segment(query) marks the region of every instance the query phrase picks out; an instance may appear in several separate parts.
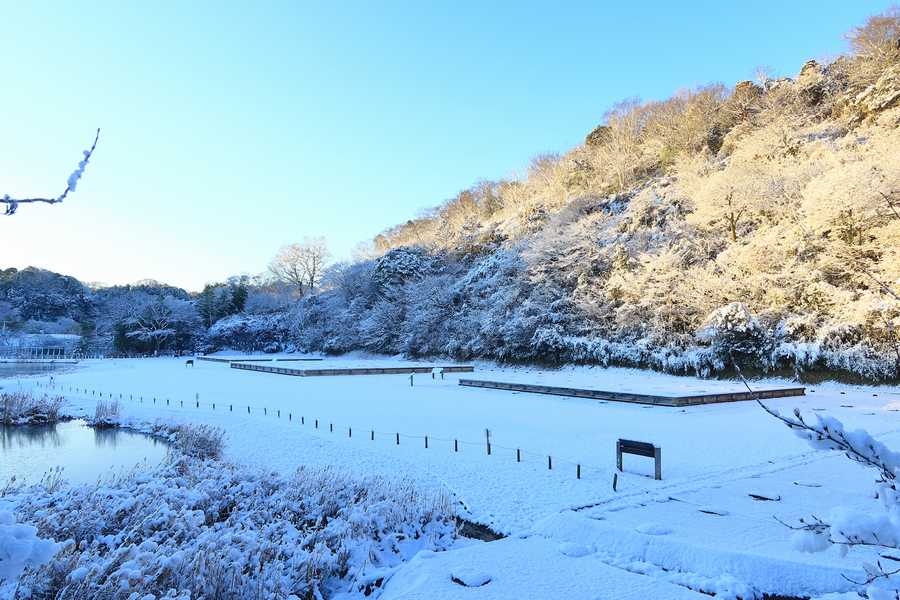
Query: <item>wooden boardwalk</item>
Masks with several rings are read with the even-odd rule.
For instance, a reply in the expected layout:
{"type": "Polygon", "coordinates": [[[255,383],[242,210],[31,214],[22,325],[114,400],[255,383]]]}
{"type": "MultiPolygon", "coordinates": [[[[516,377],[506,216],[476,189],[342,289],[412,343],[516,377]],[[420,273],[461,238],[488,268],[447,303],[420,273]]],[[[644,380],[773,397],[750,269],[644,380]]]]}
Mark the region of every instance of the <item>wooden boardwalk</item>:
{"type": "Polygon", "coordinates": [[[377,368],[341,368],[319,369],[301,369],[259,365],[240,362],[231,362],[231,368],[261,372],[302,377],[319,376],[371,375],[404,374],[427,374],[432,373],[433,369],[443,369],[444,373],[474,372],[474,367],[462,365],[447,366],[403,367],[377,368]]]}
{"type": "Polygon", "coordinates": [[[799,396],[805,395],[805,388],[765,389],[753,392],[735,392],[712,394],[699,394],[683,396],[672,396],[652,395],[539,385],[466,379],[459,379],[459,385],[464,386],[543,394],[587,398],[606,401],[626,402],[661,406],[678,407],[729,402],[799,396]]]}

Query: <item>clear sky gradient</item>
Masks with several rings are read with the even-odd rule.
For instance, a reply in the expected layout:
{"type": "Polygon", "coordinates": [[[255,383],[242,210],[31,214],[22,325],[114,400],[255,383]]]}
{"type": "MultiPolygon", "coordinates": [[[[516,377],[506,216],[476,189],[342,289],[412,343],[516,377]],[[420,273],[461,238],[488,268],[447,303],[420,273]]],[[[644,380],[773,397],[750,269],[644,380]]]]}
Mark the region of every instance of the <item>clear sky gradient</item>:
{"type": "Polygon", "coordinates": [[[627,97],[662,99],[687,86],[750,79],[756,66],[769,64],[777,75],[794,76],[806,59],[832,56],[846,50],[842,34],[891,2],[861,0],[741,2],[247,2],[26,2],[2,0],[0,10],[0,195],[58,195],[97,126],[103,128],[97,152],[76,193],[59,206],[25,206],[13,218],[0,218],[0,267],[38,266],[108,284],[154,278],[193,289],[232,274],[261,272],[278,247],[309,235],[326,235],[337,258],[348,258],[355,244],[442,201],[479,180],[513,176],[537,153],[563,151],[582,141],[612,104],[627,97]]]}

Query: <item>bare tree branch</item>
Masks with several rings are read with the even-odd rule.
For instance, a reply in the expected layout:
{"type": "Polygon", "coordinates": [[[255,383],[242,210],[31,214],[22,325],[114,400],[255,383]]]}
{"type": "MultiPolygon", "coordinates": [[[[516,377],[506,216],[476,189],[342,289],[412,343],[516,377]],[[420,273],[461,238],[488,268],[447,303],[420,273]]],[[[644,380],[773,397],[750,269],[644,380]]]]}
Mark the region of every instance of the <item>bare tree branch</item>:
{"type": "Polygon", "coordinates": [[[881,195],[896,218],[900,219],[900,214],[897,209],[892,199],[893,196],[899,192],[892,191],[889,196],[883,192],[879,191],[877,192],[881,195]]]}
{"type": "Polygon", "coordinates": [[[312,291],[319,285],[325,265],[330,257],[326,240],[322,238],[306,238],[300,243],[292,244],[281,248],[276,256],[269,265],[269,270],[276,279],[297,288],[301,293],[305,290],[312,291]]]}
{"type": "Polygon", "coordinates": [[[69,176],[65,190],[58,196],[51,198],[13,198],[6,194],[0,198],[0,204],[5,204],[4,216],[13,216],[21,204],[36,203],[41,203],[54,204],[63,202],[70,192],[74,192],[78,182],[82,175],[97,145],[99,138],[100,129],[98,127],[92,146],[83,152],[84,156],[73,173],[69,176]]]}

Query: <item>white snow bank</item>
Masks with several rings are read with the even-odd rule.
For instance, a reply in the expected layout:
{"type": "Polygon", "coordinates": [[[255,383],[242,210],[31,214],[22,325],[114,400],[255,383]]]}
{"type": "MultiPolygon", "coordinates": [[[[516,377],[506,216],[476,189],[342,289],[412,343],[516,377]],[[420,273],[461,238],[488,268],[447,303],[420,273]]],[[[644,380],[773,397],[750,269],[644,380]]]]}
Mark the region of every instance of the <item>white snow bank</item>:
{"type": "Polygon", "coordinates": [[[506,538],[499,541],[474,545],[457,550],[427,556],[418,556],[401,567],[385,586],[381,600],[502,600],[532,598],[564,598],[571,600],[699,600],[709,597],[683,587],[609,566],[591,556],[571,557],[559,552],[558,544],[539,537],[525,538],[506,538]],[[491,581],[478,587],[465,587],[452,581],[454,575],[472,567],[478,565],[489,570],[491,581]]]}
{"type": "Polygon", "coordinates": [[[667,536],[644,533],[615,525],[609,521],[598,521],[573,512],[565,512],[545,518],[534,526],[534,533],[555,541],[581,544],[590,547],[607,561],[640,572],[651,572],[671,580],[726,597],[735,597],[728,593],[728,589],[742,589],[760,596],[764,593],[800,596],[849,591],[855,587],[845,577],[862,580],[864,576],[860,570],[802,560],[803,556],[782,558],[704,545],[667,536]],[[631,562],[645,563],[631,567],[631,562]],[[662,569],[670,573],[662,575],[662,569]]]}
{"type": "Polygon", "coordinates": [[[444,498],[424,496],[409,482],[349,479],[336,472],[300,470],[288,478],[219,462],[180,457],[150,472],[135,472],[112,481],[52,490],[37,486],[8,492],[18,514],[55,539],[66,541],[62,550],[50,560],[53,543],[36,539],[35,528],[12,524],[8,513],[0,512],[0,554],[0,569],[20,578],[19,597],[53,597],[67,584],[66,597],[81,600],[103,597],[149,597],[321,598],[350,591],[357,597],[371,593],[405,559],[424,549],[443,550],[454,544],[455,524],[444,498]]]}
{"type": "Polygon", "coordinates": [[[37,528],[32,525],[17,523],[11,508],[11,503],[0,501],[0,598],[4,598],[13,591],[20,577],[26,568],[35,569],[48,562],[58,550],[60,545],[50,540],[40,538],[37,534],[37,528]]]}

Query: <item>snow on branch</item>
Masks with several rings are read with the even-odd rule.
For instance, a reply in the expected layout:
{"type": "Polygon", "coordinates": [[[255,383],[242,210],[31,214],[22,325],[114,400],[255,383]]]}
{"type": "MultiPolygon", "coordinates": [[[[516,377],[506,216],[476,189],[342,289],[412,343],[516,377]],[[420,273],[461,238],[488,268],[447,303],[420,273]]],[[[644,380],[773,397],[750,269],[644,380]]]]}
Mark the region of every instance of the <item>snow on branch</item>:
{"type": "MultiPolygon", "coordinates": [[[[881,512],[865,511],[840,507],[834,508],[826,520],[815,515],[800,518],[793,525],[775,518],[794,532],[792,543],[796,549],[806,552],[821,552],[835,546],[843,557],[853,546],[872,547],[879,551],[900,549],[900,495],[897,488],[897,476],[900,471],[900,453],[893,451],[866,431],[861,429],[849,431],[836,418],[815,414],[815,423],[804,417],[796,407],[792,416],[785,416],[766,405],[757,397],[756,401],[763,410],[783,423],[799,437],[805,440],[815,449],[841,451],[851,460],[873,469],[879,473],[874,497],[881,502],[881,512]]],[[[845,576],[847,580],[865,589],[865,595],[871,600],[897,600],[900,596],[900,569],[888,569],[879,561],[862,565],[865,576],[864,581],[857,581],[845,576]]],[[[748,390],[754,392],[732,356],[734,368],[748,390]]],[[[896,557],[882,554],[882,558],[896,561],[896,557]]]]}
{"type": "MultiPolygon", "coordinates": [[[[897,489],[897,476],[900,471],[900,453],[893,451],[864,430],[848,431],[840,421],[831,417],[816,415],[815,423],[806,418],[795,408],[792,416],[784,416],[757,399],[758,404],[769,414],[784,423],[797,435],[817,449],[842,451],[851,460],[876,470],[879,474],[876,484],[875,498],[881,502],[881,511],[851,509],[844,507],[834,508],[826,519],[815,515],[799,518],[796,524],[782,523],[794,531],[792,541],[795,548],[807,552],[820,552],[835,546],[843,556],[853,546],[872,547],[879,551],[900,549],[900,494],[897,489]]],[[[865,587],[865,595],[872,600],[895,599],[900,595],[900,569],[885,568],[881,561],[861,565],[866,576],[862,582],[846,578],[858,586],[865,587]]],[[[882,558],[894,561],[895,557],[882,554],[882,558]]]]}
{"type": "Polygon", "coordinates": [[[99,138],[100,129],[98,127],[92,146],[87,150],[83,151],[83,158],[78,164],[76,168],[68,178],[65,190],[58,196],[51,198],[12,198],[7,194],[0,197],[0,203],[5,205],[4,215],[9,216],[15,214],[20,204],[35,203],[41,203],[54,204],[63,202],[70,192],[74,192],[78,182],[82,176],[87,165],[97,145],[99,138]]]}
{"type": "Polygon", "coordinates": [[[880,471],[880,482],[894,482],[900,467],[900,454],[891,450],[864,430],[847,431],[841,422],[831,417],[815,414],[816,422],[811,422],[804,418],[798,409],[794,409],[792,417],[786,417],[757,400],[759,404],[765,411],[785,424],[799,437],[809,442],[813,448],[828,450],[841,450],[849,459],[880,471]]]}

